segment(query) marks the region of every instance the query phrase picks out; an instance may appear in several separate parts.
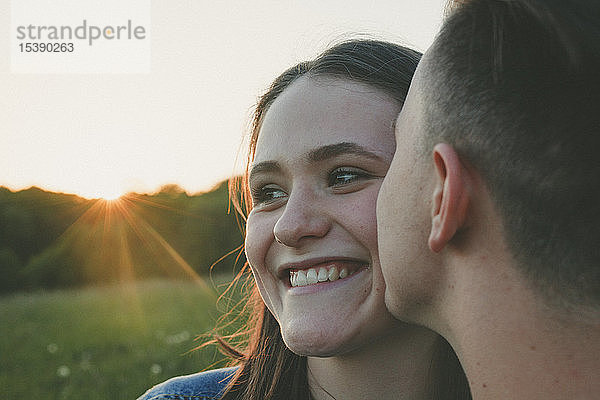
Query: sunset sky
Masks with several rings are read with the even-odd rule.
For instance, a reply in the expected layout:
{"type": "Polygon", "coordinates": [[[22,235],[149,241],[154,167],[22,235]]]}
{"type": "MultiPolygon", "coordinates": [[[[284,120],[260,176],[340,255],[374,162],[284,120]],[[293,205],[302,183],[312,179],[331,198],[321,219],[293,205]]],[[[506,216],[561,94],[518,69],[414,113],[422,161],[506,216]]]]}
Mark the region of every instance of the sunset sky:
{"type": "MultiPolygon", "coordinates": [[[[299,1],[212,2],[196,0],[179,1],[153,0],[151,11],[151,72],[147,74],[10,74],[8,31],[0,36],[0,47],[4,49],[0,62],[0,89],[3,95],[0,101],[0,184],[16,190],[35,185],[48,190],[75,193],[88,198],[114,197],[129,191],[154,191],[164,184],[177,183],[191,193],[206,190],[234,173],[238,151],[255,101],[277,75],[291,65],[314,56],[331,44],[357,34],[395,41],[422,50],[428,47],[441,23],[444,0],[395,0],[374,2],[344,1],[299,1]]],[[[0,26],[8,26],[10,21],[10,0],[0,0],[0,26]]]]}

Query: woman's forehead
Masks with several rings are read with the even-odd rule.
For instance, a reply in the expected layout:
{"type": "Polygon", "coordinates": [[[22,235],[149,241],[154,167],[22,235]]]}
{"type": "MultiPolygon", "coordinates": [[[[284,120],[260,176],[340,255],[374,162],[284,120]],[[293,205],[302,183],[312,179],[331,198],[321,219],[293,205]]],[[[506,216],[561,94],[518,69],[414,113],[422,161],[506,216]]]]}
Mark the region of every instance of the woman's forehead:
{"type": "Polygon", "coordinates": [[[340,79],[316,80],[302,77],[287,88],[273,103],[265,115],[258,137],[255,152],[255,163],[292,154],[308,154],[317,148],[340,143],[354,143],[377,153],[392,147],[393,154],[393,124],[400,109],[398,102],[378,89],[372,88],[364,84],[340,79]]]}

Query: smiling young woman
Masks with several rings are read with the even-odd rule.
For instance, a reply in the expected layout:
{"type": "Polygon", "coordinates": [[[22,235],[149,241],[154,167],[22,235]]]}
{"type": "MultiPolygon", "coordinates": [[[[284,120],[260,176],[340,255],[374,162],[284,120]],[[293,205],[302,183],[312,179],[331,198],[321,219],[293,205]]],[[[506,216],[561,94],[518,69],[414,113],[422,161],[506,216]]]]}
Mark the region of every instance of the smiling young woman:
{"type": "Polygon", "coordinates": [[[397,321],[388,312],[384,303],[385,287],[378,258],[375,208],[379,189],[395,151],[394,122],[401,108],[420,55],[412,50],[390,43],[366,40],[354,40],[332,47],[314,60],[300,64],[284,72],[260,99],[255,112],[246,172],[241,186],[247,214],[245,250],[254,279],[249,302],[253,307],[254,318],[248,328],[251,334],[247,348],[238,350],[221,342],[237,359],[235,369],[212,371],[172,380],[153,390],[152,395],[180,393],[222,399],[399,399],[469,399],[470,395],[460,364],[446,342],[432,331],[397,321]],[[187,391],[175,389],[184,385],[187,391]]]}
{"type": "Polygon", "coordinates": [[[395,147],[394,138],[390,133],[391,125],[399,110],[399,105],[393,98],[362,83],[335,78],[303,76],[294,81],[273,103],[264,117],[249,177],[253,208],[247,219],[246,255],[255,275],[258,288],[267,306],[280,325],[282,336],[288,348],[298,355],[327,356],[345,353],[375,338],[382,340],[395,332],[398,324],[385,310],[383,296],[385,286],[380,272],[377,252],[375,204],[380,185],[391,161],[395,147]]]}

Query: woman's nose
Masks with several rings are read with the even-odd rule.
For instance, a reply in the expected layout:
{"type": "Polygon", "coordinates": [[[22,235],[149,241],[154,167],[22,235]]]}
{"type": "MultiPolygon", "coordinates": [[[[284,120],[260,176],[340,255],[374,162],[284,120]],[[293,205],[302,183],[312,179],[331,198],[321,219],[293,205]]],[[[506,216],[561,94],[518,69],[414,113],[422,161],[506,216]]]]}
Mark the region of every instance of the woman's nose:
{"type": "Polygon", "coordinates": [[[326,235],[331,226],[331,221],[327,214],[323,208],[323,203],[313,191],[298,191],[292,192],[286,203],[285,208],[275,225],[273,231],[276,241],[290,247],[299,247],[307,240],[320,238],[326,235]]]}

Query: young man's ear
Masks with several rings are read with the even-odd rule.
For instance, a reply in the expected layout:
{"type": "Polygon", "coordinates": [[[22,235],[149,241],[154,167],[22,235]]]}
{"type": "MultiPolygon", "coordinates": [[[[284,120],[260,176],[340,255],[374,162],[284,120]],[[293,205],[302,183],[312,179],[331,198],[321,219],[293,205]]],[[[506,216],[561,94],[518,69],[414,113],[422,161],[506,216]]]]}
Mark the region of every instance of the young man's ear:
{"type": "Polygon", "coordinates": [[[428,242],[430,249],[435,252],[440,252],[454,236],[464,225],[469,204],[469,193],[467,185],[468,173],[461,162],[459,157],[453,147],[447,144],[442,143],[436,145],[433,150],[433,157],[435,170],[438,179],[433,194],[432,226],[428,242]]]}

